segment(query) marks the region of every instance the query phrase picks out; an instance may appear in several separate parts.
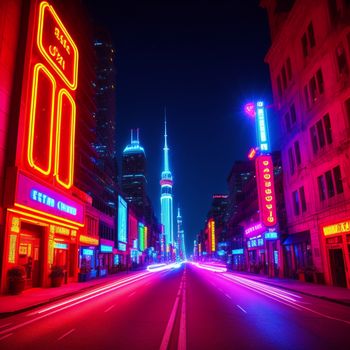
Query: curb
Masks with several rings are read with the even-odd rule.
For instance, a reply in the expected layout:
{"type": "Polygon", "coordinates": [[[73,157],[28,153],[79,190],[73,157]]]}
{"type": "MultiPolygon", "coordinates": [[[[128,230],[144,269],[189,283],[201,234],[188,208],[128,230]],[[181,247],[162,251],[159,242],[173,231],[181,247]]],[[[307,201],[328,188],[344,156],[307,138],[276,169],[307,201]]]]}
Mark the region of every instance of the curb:
{"type": "MultiPolygon", "coordinates": [[[[46,301],[39,302],[35,304],[30,305],[23,308],[12,311],[4,312],[0,312],[0,319],[2,319],[32,310],[33,309],[46,305],[51,303],[80,293],[99,286],[102,285],[106,284],[106,281],[102,281],[100,282],[89,286],[83,287],[80,289],[54,297],[44,300],[46,301]]],[[[116,280],[120,279],[122,278],[116,278],[116,280]]]]}

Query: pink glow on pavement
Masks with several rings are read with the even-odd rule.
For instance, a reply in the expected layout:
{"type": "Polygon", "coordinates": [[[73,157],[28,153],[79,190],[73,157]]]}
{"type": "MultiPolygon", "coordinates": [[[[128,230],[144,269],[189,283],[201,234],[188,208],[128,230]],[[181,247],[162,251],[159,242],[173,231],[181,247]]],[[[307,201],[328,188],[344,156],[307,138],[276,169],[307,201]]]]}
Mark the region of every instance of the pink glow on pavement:
{"type": "Polygon", "coordinates": [[[192,264],[199,268],[214,272],[226,272],[227,270],[227,269],[224,265],[213,263],[209,263],[201,264],[203,263],[192,262],[192,264]]]}

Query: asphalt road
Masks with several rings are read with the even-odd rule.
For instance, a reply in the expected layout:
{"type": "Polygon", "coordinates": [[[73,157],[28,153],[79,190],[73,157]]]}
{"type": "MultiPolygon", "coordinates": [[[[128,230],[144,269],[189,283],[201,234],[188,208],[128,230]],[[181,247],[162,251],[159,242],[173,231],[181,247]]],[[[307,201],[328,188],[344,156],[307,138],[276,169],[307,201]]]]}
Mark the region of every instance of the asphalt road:
{"type": "Polygon", "coordinates": [[[150,273],[113,285],[109,285],[21,314],[0,320],[0,349],[136,349],[320,349],[350,349],[350,308],[316,298],[308,297],[284,291],[238,277],[229,273],[217,273],[200,269],[188,264],[180,268],[168,271],[150,273]]]}

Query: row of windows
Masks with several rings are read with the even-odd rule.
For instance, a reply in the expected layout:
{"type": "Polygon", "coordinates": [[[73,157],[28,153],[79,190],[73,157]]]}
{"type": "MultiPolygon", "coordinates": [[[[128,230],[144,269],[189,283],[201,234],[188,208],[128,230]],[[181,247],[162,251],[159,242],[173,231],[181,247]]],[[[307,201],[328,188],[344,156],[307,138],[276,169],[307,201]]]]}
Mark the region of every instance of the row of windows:
{"type": "MultiPolygon", "coordinates": [[[[340,166],[337,166],[332,169],[317,177],[317,180],[319,196],[320,201],[322,202],[335,196],[344,192],[343,184],[341,174],[340,166]]],[[[293,205],[294,215],[298,216],[302,213],[306,212],[307,208],[304,186],[292,192],[292,199],[293,205]]]]}

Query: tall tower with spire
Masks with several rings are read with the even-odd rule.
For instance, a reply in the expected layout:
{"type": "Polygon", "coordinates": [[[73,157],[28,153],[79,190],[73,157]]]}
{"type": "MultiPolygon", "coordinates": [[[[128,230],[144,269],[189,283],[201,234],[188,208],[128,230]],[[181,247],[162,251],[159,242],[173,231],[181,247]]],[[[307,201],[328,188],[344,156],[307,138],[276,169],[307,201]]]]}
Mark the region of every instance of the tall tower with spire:
{"type": "Polygon", "coordinates": [[[182,260],[185,260],[186,258],[185,245],[184,238],[184,234],[182,218],[180,211],[180,208],[178,208],[177,219],[177,257],[182,260]]]}
{"type": "Polygon", "coordinates": [[[164,138],[164,168],[161,174],[161,178],[160,182],[161,188],[161,223],[164,229],[163,234],[164,234],[166,251],[166,256],[169,256],[169,253],[172,253],[172,248],[174,248],[173,218],[173,202],[172,189],[173,183],[172,174],[169,167],[169,150],[167,142],[167,130],[166,113],[165,111],[164,138]]]}

